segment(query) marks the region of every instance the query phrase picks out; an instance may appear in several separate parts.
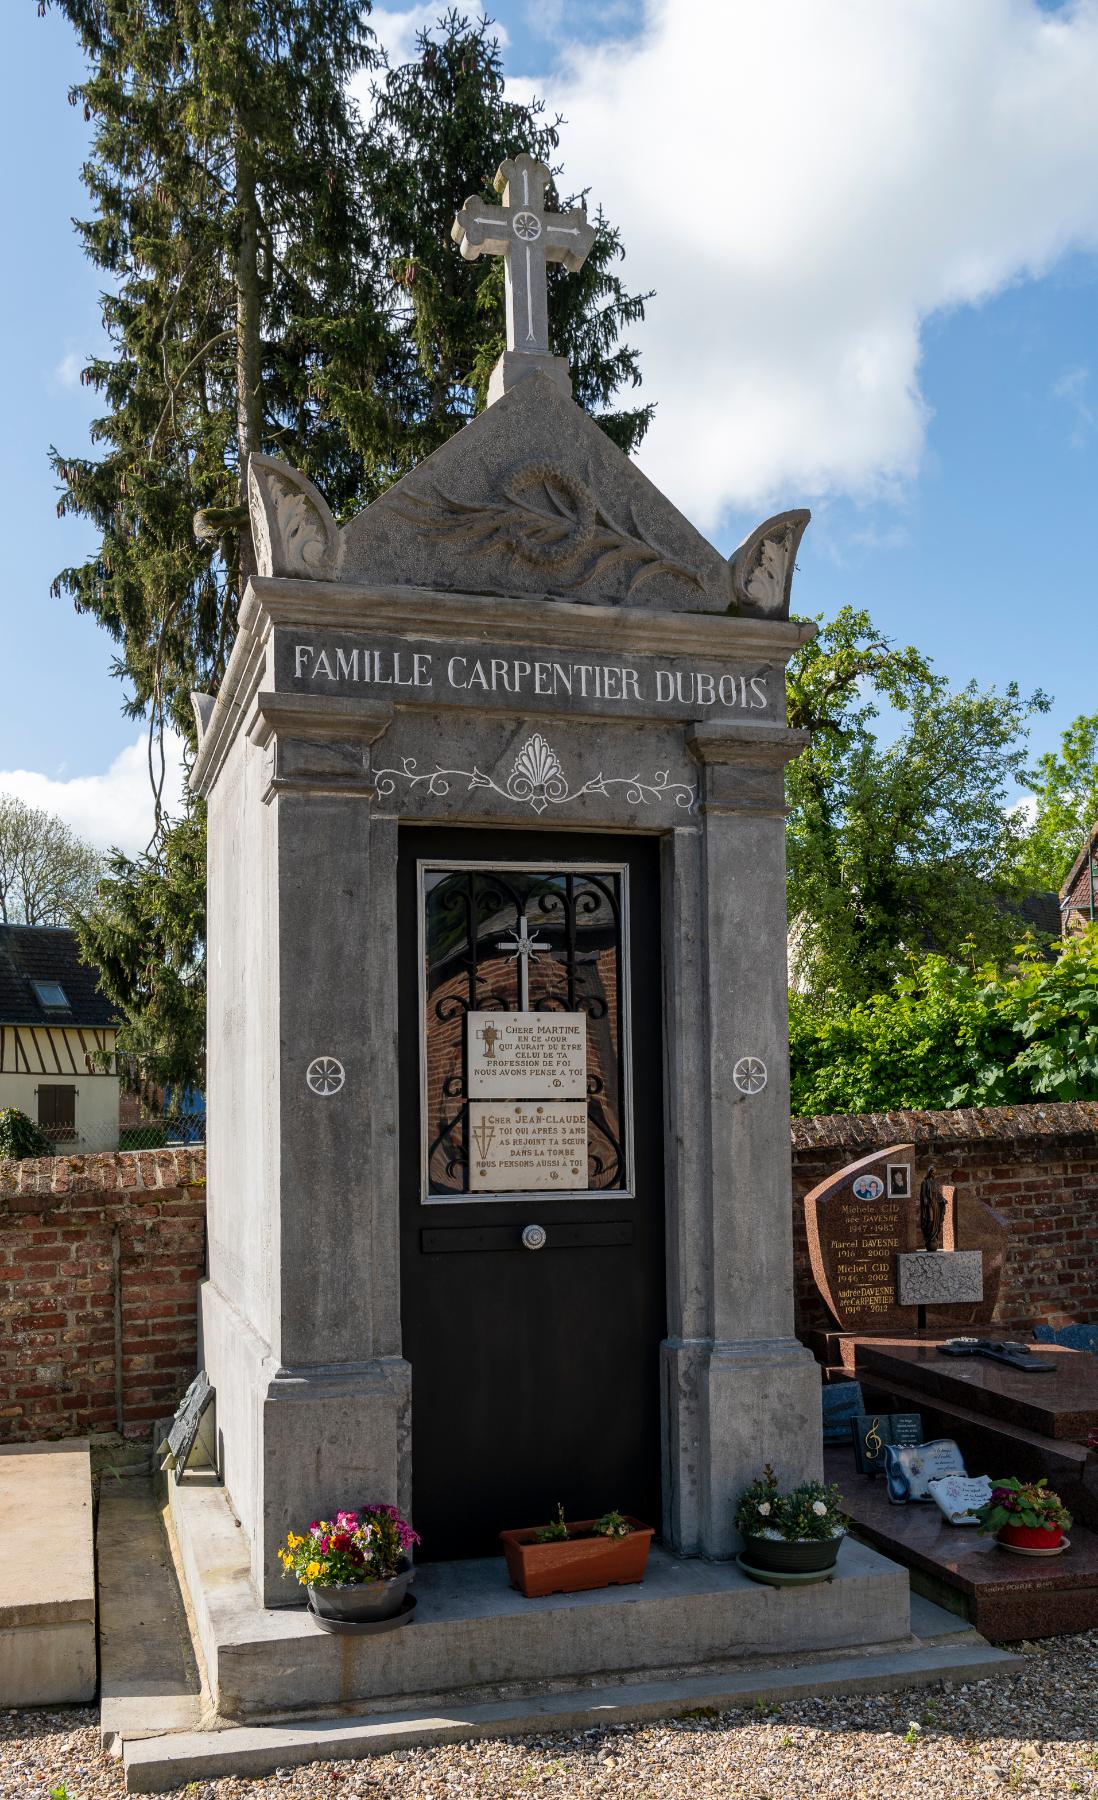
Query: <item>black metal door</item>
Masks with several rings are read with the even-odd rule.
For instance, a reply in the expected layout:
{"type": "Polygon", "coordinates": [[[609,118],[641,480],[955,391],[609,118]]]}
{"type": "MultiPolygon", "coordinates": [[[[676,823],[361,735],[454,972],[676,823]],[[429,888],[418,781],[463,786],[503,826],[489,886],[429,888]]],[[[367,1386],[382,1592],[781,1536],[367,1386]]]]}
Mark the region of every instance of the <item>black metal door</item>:
{"type": "Polygon", "coordinates": [[[502,1528],[546,1522],[561,1503],[568,1517],[593,1517],[613,1507],[660,1524],[659,1345],[665,1329],[658,844],[649,839],[406,828],[401,830],[399,881],[402,1328],[404,1353],[412,1365],[414,1519],[425,1559],[492,1553],[502,1528]],[[470,1193],[466,1013],[523,1010],[586,1014],[588,1168],[584,1192],[470,1193]],[[523,1245],[528,1225],[544,1229],[542,1248],[523,1245]]]}

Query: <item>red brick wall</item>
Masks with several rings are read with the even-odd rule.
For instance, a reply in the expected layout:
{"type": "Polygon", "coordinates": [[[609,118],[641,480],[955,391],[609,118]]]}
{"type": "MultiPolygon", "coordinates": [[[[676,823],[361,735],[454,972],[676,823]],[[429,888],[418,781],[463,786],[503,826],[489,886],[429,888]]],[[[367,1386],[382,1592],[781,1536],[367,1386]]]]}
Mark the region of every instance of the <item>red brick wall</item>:
{"type": "Polygon", "coordinates": [[[1098,1101],[935,1112],[915,1112],[793,1120],[793,1159],[796,1329],[800,1334],[815,1326],[833,1324],[815,1288],[809,1267],[802,1200],[806,1191],[845,1164],[893,1144],[912,1142],[934,1166],[939,1180],[964,1188],[1004,1214],[1012,1234],[995,1320],[1000,1329],[1026,1334],[1034,1323],[1098,1322],[1098,1101]]]}
{"type": "Polygon", "coordinates": [[[0,1441],[20,1441],[111,1432],[117,1429],[116,1370],[120,1351],[122,1431],[126,1438],[144,1438],[154,1420],[172,1411],[196,1370],[196,1287],[205,1267],[205,1162],[202,1148],[46,1158],[0,1165],[0,1441]],[[116,1298],[121,1300],[120,1345],[116,1342],[116,1298]]]}

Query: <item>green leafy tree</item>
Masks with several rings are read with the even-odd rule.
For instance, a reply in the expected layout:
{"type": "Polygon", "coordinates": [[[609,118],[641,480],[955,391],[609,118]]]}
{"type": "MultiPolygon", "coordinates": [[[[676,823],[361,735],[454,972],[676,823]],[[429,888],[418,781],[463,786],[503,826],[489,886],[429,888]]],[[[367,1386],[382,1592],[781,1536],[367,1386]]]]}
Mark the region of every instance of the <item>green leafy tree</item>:
{"type": "Polygon", "coordinates": [[[1007,797],[1026,769],[1026,718],[1049,704],[1041,692],[1025,700],[1014,683],[1003,692],[978,690],[974,682],[954,692],[915,648],[896,648],[874,628],[867,613],[845,607],[795,658],[790,671],[789,722],[812,732],[808,750],[789,766],[789,901],[794,977],[808,992],[859,999],[889,988],[911,954],[932,948],[948,954],[970,939],[981,956],[1004,953],[1019,928],[1008,907],[1016,886],[1014,866],[1021,825],[1007,810],[1007,797]],[[886,744],[877,736],[882,706],[890,707],[897,734],[886,744]]]}
{"type": "Polygon", "coordinates": [[[1027,778],[1035,799],[1035,814],[1032,826],[1019,847],[1017,879],[1030,887],[1059,890],[1098,817],[1098,713],[1078,716],[1062,735],[1060,749],[1042,756],[1027,778]]]}
{"type": "Polygon", "coordinates": [[[123,1078],[130,1089],[141,1090],[151,1083],[179,1088],[204,1086],[205,904],[205,810],[199,803],[165,835],[157,850],[132,860],[115,851],[99,887],[96,904],[75,921],[82,956],[99,970],[100,987],[119,1011],[118,1043],[123,1078]]]}
{"type": "Polygon", "coordinates": [[[27,1114],[16,1108],[0,1108],[0,1160],[14,1160],[53,1155],[53,1145],[39,1127],[27,1114]]]}
{"type": "MultiPolygon", "coordinates": [[[[449,238],[452,215],[472,191],[489,195],[498,163],[525,148],[551,157],[557,134],[538,103],[520,107],[506,99],[500,54],[489,24],[448,12],[405,68],[383,69],[357,0],[45,0],[68,15],[88,56],[89,77],[72,92],[93,127],[85,174],[95,216],[78,227],[86,251],[109,282],[102,309],[109,347],[84,373],[107,403],[92,432],[98,456],[53,456],[62,484],[60,510],[90,518],[101,538],[93,558],[60,574],[56,586],[112,634],[131,713],[148,718],[153,749],[170,723],[193,743],[190,690],[217,691],[233,641],[238,602],[252,564],[243,481],[252,450],[281,455],[314,479],[340,517],[373,498],[463,424],[484,401],[488,368],[502,342],[503,294],[497,258],[466,264],[449,238]],[[377,77],[373,120],[364,131],[348,85],[372,69],[377,77]]],[[[162,820],[146,858],[114,860],[101,911],[86,913],[82,928],[126,1021],[119,1041],[132,1052],[163,1044],[166,1024],[188,995],[192,1016],[176,1021],[182,1043],[200,1043],[203,992],[197,955],[176,969],[170,998],[141,977],[133,923],[170,956],[204,935],[204,892],[186,877],[204,821],[200,810],[172,827],[162,820]],[[196,910],[183,930],[177,908],[189,898],[196,910]]],[[[553,281],[554,347],[570,357],[580,402],[628,449],[643,435],[649,408],[611,409],[615,388],[638,382],[636,354],[617,339],[644,308],[612,271],[621,243],[600,214],[595,247],[582,276],[553,281]]]]}
{"type": "Polygon", "coordinates": [[[69,925],[75,912],[90,901],[105,860],[101,853],[74,833],[60,818],[10,795],[0,794],[0,923],[56,926],[69,925]]]}
{"type": "Polygon", "coordinates": [[[793,1112],[801,1115],[1025,1103],[1040,1098],[1062,1101],[1098,1098],[1098,927],[1093,927],[1063,945],[1053,961],[1032,941],[1018,948],[1008,965],[959,963],[933,953],[915,961],[888,991],[840,1008],[795,993],[791,998],[790,1037],[793,1112]]]}

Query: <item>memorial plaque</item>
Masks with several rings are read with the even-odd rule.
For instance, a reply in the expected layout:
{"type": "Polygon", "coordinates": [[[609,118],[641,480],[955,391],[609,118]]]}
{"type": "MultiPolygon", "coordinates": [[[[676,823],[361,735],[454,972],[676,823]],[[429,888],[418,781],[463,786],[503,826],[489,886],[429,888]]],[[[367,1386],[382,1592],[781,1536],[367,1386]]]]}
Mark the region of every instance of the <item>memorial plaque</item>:
{"type": "Polygon", "coordinates": [[[920,1242],[913,1200],[888,1195],[887,1168],[913,1157],[913,1146],[893,1146],[847,1167],[816,1187],[805,1199],[807,1232],[812,1268],[819,1290],[841,1329],[892,1332],[911,1329],[915,1311],[898,1303],[896,1289],[896,1255],[903,1251],[914,1251],[920,1242]]]}
{"type": "Polygon", "coordinates": [[[469,1104],[470,1192],[583,1191],[588,1188],[587,1111],[586,1102],[506,1103],[473,1100],[469,1104]]]}
{"type": "Polygon", "coordinates": [[[920,1444],[923,1440],[923,1426],[921,1414],[916,1413],[857,1415],[852,1422],[852,1435],[858,1472],[867,1475],[882,1473],[885,1465],[885,1451],[887,1446],[907,1446],[920,1444]]]}
{"type": "Polygon", "coordinates": [[[467,1014],[467,1046],[468,1094],[471,1099],[584,1099],[587,1091],[587,1022],[585,1012],[547,1011],[474,1011],[467,1014]]]}

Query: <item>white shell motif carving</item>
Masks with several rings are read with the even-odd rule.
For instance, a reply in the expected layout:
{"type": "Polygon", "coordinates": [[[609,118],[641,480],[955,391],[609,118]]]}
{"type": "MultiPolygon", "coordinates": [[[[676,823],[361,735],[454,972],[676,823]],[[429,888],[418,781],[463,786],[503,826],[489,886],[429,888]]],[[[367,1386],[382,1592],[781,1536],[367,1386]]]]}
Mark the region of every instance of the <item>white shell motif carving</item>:
{"type": "Polygon", "coordinates": [[[392,796],[401,782],[407,791],[421,787],[432,797],[448,794],[451,781],[465,781],[467,791],[484,787],[516,805],[527,805],[540,816],[549,806],[567,805],[588,795],[610,796],[611,789],[624,789],[624,799],[632,806],[668,799],[676,806],[692,810],[697,796],[693,785],[671,782],[669,770],[655,771],[649,780],[643,780],[638,773],[629,776],[607,777],[602,772],[572,789],[556,752],[541,733],[534,733],[522,746],[507,777],[501,784],[474,765],[471,769],[444,768],[437,763],[433,770],[419,770],[417,759],[404,757],[399,768],[381,768],[374,773],[378,798],[392,796]]]}

